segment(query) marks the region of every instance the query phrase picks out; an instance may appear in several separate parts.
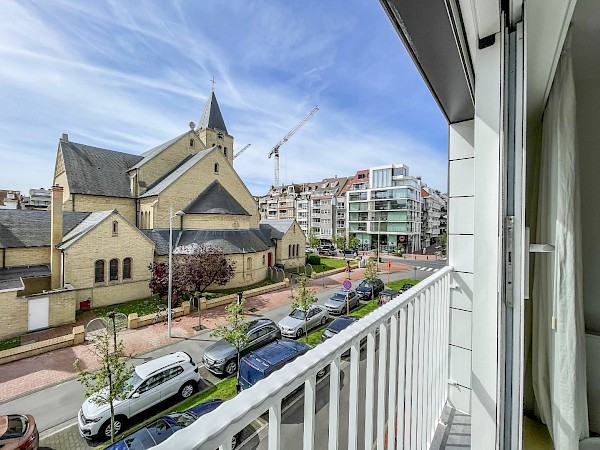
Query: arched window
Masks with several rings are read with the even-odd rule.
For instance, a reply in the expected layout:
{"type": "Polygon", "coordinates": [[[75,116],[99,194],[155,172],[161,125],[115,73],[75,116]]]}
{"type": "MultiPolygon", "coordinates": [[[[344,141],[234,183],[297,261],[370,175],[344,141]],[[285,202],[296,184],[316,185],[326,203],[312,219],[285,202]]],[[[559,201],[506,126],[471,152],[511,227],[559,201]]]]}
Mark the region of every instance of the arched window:
{"type": "Polygon", "coordinates": [[[99,283],[104,282],[104,277],[105,267],[104,269],[105,264],[104,260],[97,260],[95,263],[95,283],[99,283]]]}
{"type": "Polygon", "coordinates": [[[266,258],[264,254],[262,257],[262,261],[263,267],[265,264],[265,260],[266,258]]]}
{"type": "Polygon", "coordinates": [[[296,248],[295,255],[298,256],[299,256],[299,244],[296,244],[296,248]]]}
{"type": "Polygon", "coordinates": [[[110,275],[109,280],[112,281],[118,280],[119,264],[118,259],[111,259],[110,262],[110,275]]]}
{"type": "Polygon", "coordinates": [[[292,255],[292,248],[291,243],[288,247],[288,257],[291,257],[292,255]]]}
{"type": "Polygon", "coordinates": [[[132,259],[128,257],[123,260],[123,279],[130,279],[131,277],[131,271],[132,259]]]}
{"type": "Polygon", "coordinates": [[[190,139],[190,147],[194,147],[195,141],[192,139],[190,139]]]}
{"type": "Polygon", "coordinates": [[[214,171],[215,173],[219,173],[219,165],[220,164],[216,163],[214,165],[214,171]]]}
{"type": "Polygon", "coordinates": [[[220,145],[217,146],[219,147],[217,148],[222,149],[222,146],[220,145]]]}
{"type": "Polygon", "coordinates": [[[112,234],[113,236],[117,236],[118,234],[118,220],[117,222],[116,220],[112,222],[112,234]]]}
{"type": "Polygon", "coordinates": [[[247,259],[247,270],[250,271],[252,270],[252,259],[253,258],[249,257],[247,259]]]}

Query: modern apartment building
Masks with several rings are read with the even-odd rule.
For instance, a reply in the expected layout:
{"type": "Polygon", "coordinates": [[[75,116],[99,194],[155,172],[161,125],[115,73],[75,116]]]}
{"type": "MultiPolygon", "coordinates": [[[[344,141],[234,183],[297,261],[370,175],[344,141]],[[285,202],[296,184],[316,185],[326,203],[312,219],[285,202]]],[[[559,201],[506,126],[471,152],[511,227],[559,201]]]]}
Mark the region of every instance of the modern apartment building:
{"type": "Polygon", "coordinates": [[[21,209],[43,210],[47,210],[51,203],[51,189],[40,188],[38,189],[29,189],[29,196],[21,196],[21,209]]]}
{"type": "Polygon", "coordinates": [[[422,239],[421,246],[424,248],[438,243],[439,234],[442,234],[441,229],[441,219],[446,204],[440,192],[425,185],[421,189],[421,196],[423,200],[422,221],[422,239]]]}
{"type": "Polygon", "coordinates": [[[403,251],[412,252],[420,250],[422,245],[421,233],[423,200],[421,194],[422,183],[420,178],[409,176],[409,167],[404,164],[394,164],[370,168],[368,171],[358,171],[346,192],[348,237],[356,237],[362,245],[371,248],[379,248],[384,251],[397,251],[402,247],[403,251]]]}
{"type": "Polygon", "coordinates": [[[20,198],[20,191],[16,190],[0,190],[0,209],[21,209],[20,198]]]}
{"type": "Polygon", "coordinates": [[[302,188],[301,184],[291,184],[282,186],[273,186],[265,196],[260,197],[256,197],[259,209],[261,220],[275,220],[296,218],[296,201],[302,188]]]}

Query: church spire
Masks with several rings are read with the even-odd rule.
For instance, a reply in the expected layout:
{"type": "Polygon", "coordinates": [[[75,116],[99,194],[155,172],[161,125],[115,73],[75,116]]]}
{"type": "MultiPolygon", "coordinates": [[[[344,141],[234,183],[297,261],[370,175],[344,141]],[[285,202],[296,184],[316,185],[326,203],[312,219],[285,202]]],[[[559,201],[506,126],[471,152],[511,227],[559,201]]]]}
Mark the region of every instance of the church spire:
{"type": "Polygon", "coordinates": [[[206,129],[210,128],[213,129],[217,129],[227,133],[227,129],[218,104],[214,91],[214,83],[213,85],[213,89],[210,97],[206,104],[203,115],[198,125],[197,129],[206,129]]]}

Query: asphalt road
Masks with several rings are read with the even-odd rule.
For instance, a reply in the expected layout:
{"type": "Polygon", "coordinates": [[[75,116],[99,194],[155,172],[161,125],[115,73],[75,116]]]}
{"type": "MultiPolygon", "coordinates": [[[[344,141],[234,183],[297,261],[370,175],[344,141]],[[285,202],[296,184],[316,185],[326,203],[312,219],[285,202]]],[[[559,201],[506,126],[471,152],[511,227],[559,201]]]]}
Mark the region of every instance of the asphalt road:
{"type": "MultiPolygon", "coordinates": [[[[32,414],[35,418],[42,437],[50,435],[54,432],[67,428],[76,424],[76,415],[84,400],[84,389],[77,380],[72,380],[40,390],[13,400],[0,404],[0,415],[17,411],[32,414]]],[[[191,355],[196,362],[201,361],[204,349],[213,343],[215,339],[208,333],[204,333],[193,338],[183,339],[179,342],[150,352],[132,359],[133,363],[141,363],[162,355],[176,351],[185,351],[191,355]]],[[[277,322],[290,312],[290,306],[283,306],[272,310],[254,313],[258,316],[269,318],[277,322]]],[[[204,384],[209,386],[221,380],[210,373],[202,365],[200,373],[204,384]]],[[[407,271],[390,274],[390,281],[409,277],[413,278],[413,271],[407,271]]],[[[318,303],[322,304],[338,287],[318,294],[318,303]]],[[[430,272],[416,271],[417,279],[423,279],[430,275],[430,272]]],[[[385,271],[382,275],[382,279],[387,282],[385,271]]],[[[353,280],[357,285],[359,280],[353,280]]],[[[444,264],[438,264],[439,268],[444,264]]]]}

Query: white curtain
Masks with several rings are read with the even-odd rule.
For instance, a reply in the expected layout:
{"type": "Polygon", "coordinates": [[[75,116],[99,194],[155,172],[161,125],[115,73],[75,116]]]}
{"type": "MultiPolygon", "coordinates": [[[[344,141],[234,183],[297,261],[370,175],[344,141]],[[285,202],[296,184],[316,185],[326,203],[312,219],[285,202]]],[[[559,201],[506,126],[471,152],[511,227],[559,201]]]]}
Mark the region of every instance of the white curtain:
{"type": "Polygon", "coordinates": [[[556,449],[563,450],[577,449],[579,439],[589,436],[586,385],[585,352],[585,329],[583,317],[583,300],[579,188],[578,181],[575,90],[571,54],[571,37],[568,33],[543,118],[541,167],[539,173],[540,188],[539,194],[536,239],[537,243],[550,243],[555,245],[555,252],[546,254],[539,254],[535,256],[533,291],[532,358],[532,370],[533,384],[539,414],[548,427],[556,449]]]}

